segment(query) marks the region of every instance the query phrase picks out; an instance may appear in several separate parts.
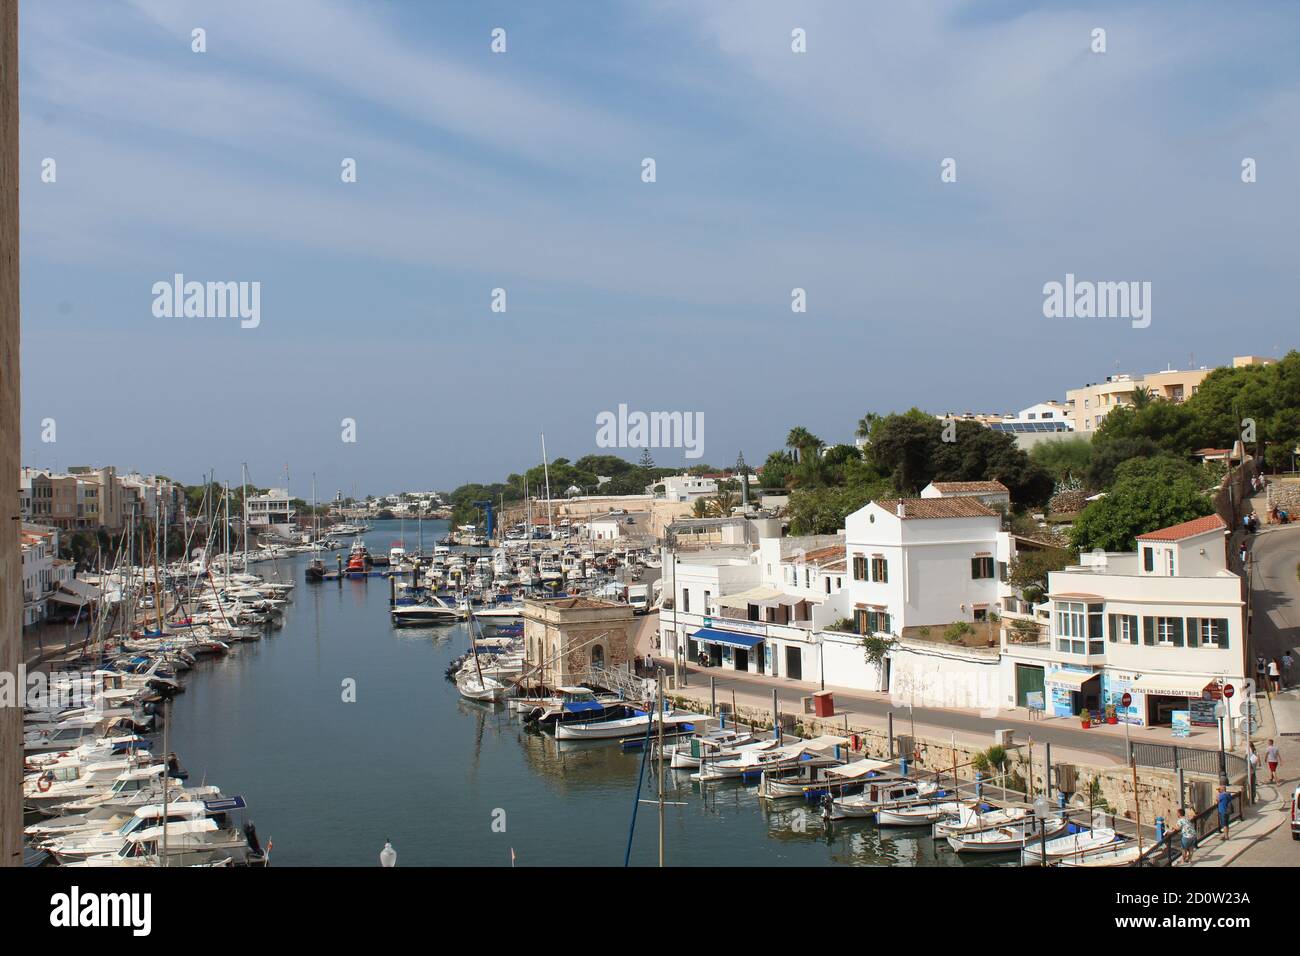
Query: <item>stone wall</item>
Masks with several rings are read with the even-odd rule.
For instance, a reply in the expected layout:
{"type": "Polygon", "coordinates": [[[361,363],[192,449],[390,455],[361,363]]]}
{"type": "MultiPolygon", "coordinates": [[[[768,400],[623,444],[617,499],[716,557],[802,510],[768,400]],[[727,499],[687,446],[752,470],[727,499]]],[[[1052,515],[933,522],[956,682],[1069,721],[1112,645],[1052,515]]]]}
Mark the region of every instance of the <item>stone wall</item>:
{"type": "MultiPolygon", "coordinates": [[[[18,485],[20,462],[19,278],[17,0],[0,0],[0,501],[4,501],[0,527],[0,671],[16,676],[21,652],[21,566],[18,485]]],[[[0,865],[21,866],[21,818],[22,712],[20,707],[0,707],[0,865]]]]}
{"type": "MultiPolygon", "coordinates": [[[[1075,790],[1067,797],[1070,808],[1087,808],[1090,804],[1088,793],[1093,779],[1100,782],[1100,791],[1092,805],[1106,804],[1117,817],[1133,820],[1135,808],[1132,768],[1122,765],[1100,765],[1061,760],[1055,753],[1051,764],[1059,769],[1065,763],[1075,771],[1075,790]]],[[[857,736],[858,748],[852,751],[851,758],[889,759],[889,747],[887,731],[847,723],[844,715],[819,719],[809,714],[780,714],[784,730],[807,738],[822,735],[857,736]]],[[[963,784],[974,780],[972,757],[995,743],[991,738],[984,747],[918,736],[915,741],[915,760],[909,772],[922,779],[939,774],[942,780],[952,781],[954,765],[963,784]]],[[[1140,818],[1144,827],[1152,827],[1157,816],[1163,817],[1167,826],[1172,826],[1179,806],[1177,773],[1141,768],[1137,772],[1140,818]]],[[[1043,791],[1046,753],[1041,743],[1034,746],[1031,754],[1022,728],[1017,728],[1017,744],[1008,749],[1007,776],[1017,775],[1037,793],[1043,791]]],[[[770,729],[772,725],[772,711],[742,706],[736,709],[739,721],[770,729]]],[[[1216,787],[1218,782],[1211,777],[1186,774],[1189,792],[1197,781],[1216,787]]],[[[987,785],[985,795],[996,802],[1002,794],[1000,781],[987,785]]],[[[688,709],[700,709],[700,702],[678,698],[673,705],[688,709]]],[[[908,723],[895,720],[895,739],[907,734],[908,723]]],[[[1007,796],[1011,803],[1025,798],[1013,790],[1007,796]]],[[[1189,812],[1206,808],[1195,806],[1189,796],[1189,812]]],[[[728,701],[718,700],[721,707],[729,709],[728,701]]],[[[1055,807],[1058,798],[1053,793],[1052,802],[1055,807]]]]}

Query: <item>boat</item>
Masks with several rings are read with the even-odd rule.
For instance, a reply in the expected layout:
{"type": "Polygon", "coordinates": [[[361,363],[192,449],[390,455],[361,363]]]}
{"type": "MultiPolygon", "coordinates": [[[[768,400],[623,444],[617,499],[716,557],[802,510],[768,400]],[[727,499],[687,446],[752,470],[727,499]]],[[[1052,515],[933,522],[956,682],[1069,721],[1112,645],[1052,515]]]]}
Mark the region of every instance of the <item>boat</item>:
{"type": "Polygon", "coordinates": [[[778,771],[771,774],[765,772],[760,783],[759,796],[774,799],[800,796],[809,797],[826,793],[841,795],[861,790],[869,780],[883,775],[891,765],[883,761],[862,759],[857,761],[827,765],[822,764],[812,767],[808,774],[784,774],[778,771]]]}
{"type": "Polygon", "coordinates": [[[973,832],[1020,821],[1030,812],[1025,807],[1013,807],[996,809],[983,805],[962,809],[954,819],[937,821],[933,828],[933,837],[938,838],[946,838],[950,833],[973,832]]]}
{"type": "Polygon", "coordinates": [[[1141,855],[1142,851],[1136,843],[1129,841],[1115,843],[1079,856],[1064,856],[1054,861],[1055,865],[1070,867],[1089,867],[1132,866],[1136,864],[1141,855]]]}
{"type": "Polygon", "coordinates": [[[831,799],[828,806],[824,803],[824,816],[831,820],[863,818],[874,818],[880,810],[928,802],[944,794],[934,782],[918,781],[906,777],[894,776],[869,780],[861,793],[831,799]]]}
{"type": "Polygon", "coordinates": [[[452,606],[436,595],[431,595],[420,603],[394,606],[390,610],[390,616],[393,624],[397,626],[410,625],[419,625],[435,623],[453,623],[466,618],[467,612],[464,608],[452,606]]]}
{"type": "Polygon", "coordinates": [[[990,853],[1018,851],[1027,843],[1045,836],[1049,839],[1063,832],[1067,825],[1065,818],[1059,815],[1040,818],[1030,815],[1020,822],[969,832],[956,832],[948,834],[947,841],[954,851],[961,853],[990,853]]]}
{"type": "Polygon", "coordinates": [[[456,686],[462,697],[473,700],[496,702],[501,700],[506,694],[506,686],[495,678],[486,674],[481,675],[476,673],[472,672],[458,674],[456,678],[456,686]]]}
{"type": "MultiPolygon", "coordinates": [[[[555,728],[556,740],[596,740],[643,736],[652,723],[652,713],[642,712],[626,718],[585,722],[559,722],[555,728]]],[[[653,720],[656,725],[662,722],[666,733],[671,728],[674,733],[708,719],[708,715],[675,711],[664,714],[662,718],[653,720]]]]}
{"type": "MultiPolygon", "coordinates": [[[[1070,829],[1074,831],[1048,840],[1046,844],[1046,857],[1049,865],[1067,858],[1083,858],[1090,854],[1104,850],[1113,850],[1128,843],[1114,829],[1108,827],[1090,828],[1071,825],[1070,829]]],[[[1021,848],[1021,865],[1041,865],[1044,857],[1044,848],[1040,840],[1031,840],[1021,848]]]]}
{"type": "Polygon", "coordinates": [[[731,778],[758,776],[767,771],[777,771],[797,767],[801,761],[824,761],[828,759],[827,752],[848,744],[847,738],[835,736],[822,736],[764,750],[744,748],[737,757],[715,761],[704,761],[699,771],[690,775],[690,779],[702,782],[709,782],[731,778]]]}
{"type": "Polygon", "coordinates": [[[348,575],[366,575],[372,569],[373,561],[361,537],[357,537],[354,541],[345,570],[348,575]]]}
{"type": "Polygon", "coordinates": [[[970,802],[943,801],[912,804],[907,806],[883,808],[876,813],[876,824],[882,827],[891,826],[896,827],[929,826],[944,818],[955,817],[965,808],[971,806],[970,802]]]}

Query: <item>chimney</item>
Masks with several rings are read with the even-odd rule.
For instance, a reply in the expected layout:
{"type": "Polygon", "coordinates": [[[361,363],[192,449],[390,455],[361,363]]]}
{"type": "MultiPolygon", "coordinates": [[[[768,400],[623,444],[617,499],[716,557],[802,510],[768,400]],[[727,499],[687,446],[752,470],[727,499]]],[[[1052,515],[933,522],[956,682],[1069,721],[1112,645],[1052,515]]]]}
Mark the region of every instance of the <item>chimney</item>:
{"type": "Polygon", "coordinates": [[[901,499],[897,502],[896,509],[896,514],[898,518],[906,518],[906,503],[901,499]]]}

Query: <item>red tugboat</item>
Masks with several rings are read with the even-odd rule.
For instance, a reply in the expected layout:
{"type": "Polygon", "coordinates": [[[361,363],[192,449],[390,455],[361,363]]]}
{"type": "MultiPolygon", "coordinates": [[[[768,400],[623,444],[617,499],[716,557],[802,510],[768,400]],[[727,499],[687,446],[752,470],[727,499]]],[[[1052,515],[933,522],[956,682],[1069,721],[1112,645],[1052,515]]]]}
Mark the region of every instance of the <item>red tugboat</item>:
{"type": "Polygon", "coordinates": [[[345,570],[348,575],[366,575],[371,569],[373,564],[372,559],[359,535],[355,540],[350,552],[349,559],[345,570]]]}

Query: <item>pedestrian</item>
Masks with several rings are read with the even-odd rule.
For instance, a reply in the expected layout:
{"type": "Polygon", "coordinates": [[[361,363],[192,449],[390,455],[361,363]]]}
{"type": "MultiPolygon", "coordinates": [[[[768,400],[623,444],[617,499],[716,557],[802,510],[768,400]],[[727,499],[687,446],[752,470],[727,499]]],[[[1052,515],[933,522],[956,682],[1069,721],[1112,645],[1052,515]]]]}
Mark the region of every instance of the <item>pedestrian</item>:
{"type": "Polygon", "coordinates": [[[1284,653],[1282,660],[1282,669],[1283,687],[1291,687],[1291,676],[1294,659],[1289,650],[1284,653]]]}
{"type": "Polygon", "coordinates": [[[1192,859],[1192,853],[1196,843],[1196,828],[1192,819],[1187,816],[1185,809],[1179,807],[1178,814],[1178,826],[1180,833],[1182,854],[1181,855],[1181,863],[1190,864],[1192,859]]]}
{"type": "Polygon", "coordinates": [[[1275,658],[1268,663],[1268,673],[1270,684],[1274,693],[1277,693],[1280,689],[1281,670],[1279,661],[1275,658]]]}
{"type": "Polygon", "coordinates": [[[1254,743],[1250,742],[1248,745],[1248,753],[1247,757],[1248,767],[1248,778],[1251,789],[1251,800],[1253,803],[1256,798],[1256,789],[1260,764],[1260,759],[1254,743]]]}
{"type": "Polygon", "coordinates": [[[1226,841],[1229,837],[1229,821],[1231,801],[1231,796],[1225,786],[1221,784],[1218,791],[1217,800],[1218,817],[1220,826],[1223,831],[1223,840],[1226,841]]]}
{"type": "Polygon", "coordinates": [[[1274,739],[1270,738],[1265,753],[1265,761],[1269,769],[1270,775],[1269,783],[1277,783],[1276,775],[1277,769],[1280,763],[1280,755],[1279,750],[1276,745],[1274,739]]]}

